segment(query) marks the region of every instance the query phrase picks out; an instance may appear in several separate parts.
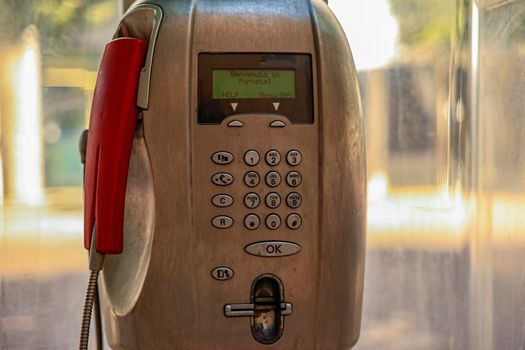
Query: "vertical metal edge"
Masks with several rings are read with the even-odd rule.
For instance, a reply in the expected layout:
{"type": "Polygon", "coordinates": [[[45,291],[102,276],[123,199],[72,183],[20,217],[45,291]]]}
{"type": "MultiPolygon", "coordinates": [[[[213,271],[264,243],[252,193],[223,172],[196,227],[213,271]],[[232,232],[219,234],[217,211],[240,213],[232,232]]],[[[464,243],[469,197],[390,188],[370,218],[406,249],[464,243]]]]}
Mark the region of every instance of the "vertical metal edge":
{"type": "MultiPolygon", "coordinates": [[[[334,28],[339,30],[344,38],[349,51],[352,69],[356,77],[355,84],[353,83],[356,94],[356,99],[359,123],[360,129],[363,130],[363,123],[361,97],[353,55],[348,40],[341,25],[327,4],[325,0],[310,0],[310,6],[312,25],[314,31],[315,49],[318,56],[316,63],[318,81],[321,85],[325,72],[321,63],[321,57],[323,50],[323,30],[326,30],[323,26],[326,22],[327,16],[335,19],[334,28]]],[[[358,308],[354,310],[357,315],[353,317],[357,322],[344,332],[352,332],[352,339],[351,343],[337,343],[334,338],[334,346],[342,346],[341,349],[352,348],[356,343],[360,337],[363,307],[364,271],[364,263],[366,251],[366,193],[366,147],[363,140],[360,141],[363,153],[361,158],[363,167],[363,205],[364,217],[361,219],[363,224],[363,231],[355,234],[362,234],[361,246],[358,250],[362,258],[362,268],[358,273],[356,279],[360,285],[353,290],[355,294],[352,301],[353,305],[358,308]],[[358,302],[356,298],[361,299],[358,302]]],[[[320,166],[319,171],[319,188],[321,192],[323,191],[323,185],[326,178],[326,168],[323,172],[324,157],[324,150],[328,141],[325,136],[325,132],[328,132],[324,118],[324,113],[327,108],[321,90],[318,91],[319,137],[320,149],[319,162],[320,166]]],[[[321,311],[322,295],[322,291],[326,289],[323,285],[322,271],[323,261],[323,251],[326,245],[323,244],[323,236],[318,236],[318,256],[319,260],[318,273],[318,284],[317,289],[318,297],[316,302],[318,306],[317,311],[317,322],[322,322],[323,313],[321,311]]],[[[323,349],[326,341],[325,335],[316,332],[315,349],[323,349]]],[[[319,209],[319,233],[326,226],[326,220],[323,210],[319,209]]],[[[319,208],[323,208],[328,205],[325,201],[325,194],[320,192],[319,201],[319,208]]],[[[322,329],[322,324],[318,323],[317,329],[322,329]]]]}
{"type": "MultiPolygon", "coordinates": [[[[323,98],[321,90],[322,89],[316,88],[317,106],[317,114],[316,116],[318,128],[319,146],[318,162],[319,166],[318,171],[318,186],[319,192],[321,192],[323,181],[324,181],[322,167],[322,158],[324,143],[323,125],[322,120],[324,119],[323,112],[323,98]]],[[[323,71],[319,59],[320,46],[319,29],[317,23],[318,19],[314,9],[313,0],[309,2],[309,8],[311,24],[313,34],[315,55],[316,75],[315,79],[317,86],[322,79],[323,71]]],[[[321,265],[323,240],[320,234],[317,238],[318,249],[317,252],[317,260],[318,262],[316,274],[317,278],[316,295],[315,304],[319,305],[321,282],[321,265]]],[[[323,217],[322,212],[319,208],[323,208],[324,197],[319,195],[318,200],[318,213],[317,232],[321,232],[321,228],[323,227],[323,217]]],[[[314,343],[317,348],[319,341],[319,332],[314,332],[314,343]]],[[[315,319],[319,321],[319,308],[316,308],[316,315],[315,319]]],[[[320,327],[318,323],[316,328],[320,327]]]]}
{"type": "Polygon", "coordinates": [[[151,72],[153,57],[160,26],[163,18],[163,12],[161,7],[153,4],[146,3],[134,6],[128,9],[123,17],[123,20],[125,18],[134,12],[142,10],[152,10],[154,14],[153,26],[149,40],[148,49],[144,67],[141,69],[138,88],[137,101],[137,106],[145,110],[147,110],[149,106],[149,98],[151,78],[151,72]]]}

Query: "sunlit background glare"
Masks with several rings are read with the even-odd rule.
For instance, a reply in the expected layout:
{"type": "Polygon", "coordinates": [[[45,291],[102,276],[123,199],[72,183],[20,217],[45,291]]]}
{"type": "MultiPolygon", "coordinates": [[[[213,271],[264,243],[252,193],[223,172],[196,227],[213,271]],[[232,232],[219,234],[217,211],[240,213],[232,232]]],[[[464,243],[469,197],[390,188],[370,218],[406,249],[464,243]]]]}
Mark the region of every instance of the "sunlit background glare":
{"type": "Polygon", "coordinates": [[[351,1],[345,0],[330,0],[330,6],[338,18],[351,44],[353,52],[356,68],[359,70],[369,69],[384,66],[392,60],[396,52],[396,45],[398,42],[398,24],[390,9],[389,2],[384,0],[351,1]]]}

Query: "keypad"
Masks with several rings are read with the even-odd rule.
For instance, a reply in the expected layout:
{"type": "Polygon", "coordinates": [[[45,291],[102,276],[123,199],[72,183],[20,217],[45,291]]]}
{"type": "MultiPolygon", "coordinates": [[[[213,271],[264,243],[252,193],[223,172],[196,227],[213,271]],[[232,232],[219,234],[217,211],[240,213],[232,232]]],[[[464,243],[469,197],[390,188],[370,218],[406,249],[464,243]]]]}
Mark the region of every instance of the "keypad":
{"type": "Polygon", "coordinates": [[[211,218],[211,225],[218,229],[227,229],[233,226],[237,219],[246,230],[252,231],[264,229],[271,230],[283,229],[288,230],[299,230],[303,224],[301,213],[296,211],[302,206],[303,199],[300,186],[302,182],[301,166],[303,159],[301,152],[297,149],[279,150],[274,149],[266,150],[248,149],[240,154],[241,161],[233,162],[239,154],[222,150],[218,150],[209,156],[217,171],[211,175],[211,181],[217,188],[217,192],[210,194],[211,205],[217,209],[216,216],[211,218]],[[231,215],[231,210],[239,205],[243,206],[248,212],[244,212],[244,217],[236,218],[231,215]],[[230,192],[231,188],[235,188],[237,194],[239,185],[245,189],[244,194],[240,194],[240,199],[230,192]],[[236,185],[232,185],[235,177],[243,177],[236,185]],[[281,165],[281,154],[285,157],[285,161],[281,165]],[[268,213],[268,210],[278,210],[278,212],[268,213]],[[280,207],[284,201],[284,207],[280,207]]]}

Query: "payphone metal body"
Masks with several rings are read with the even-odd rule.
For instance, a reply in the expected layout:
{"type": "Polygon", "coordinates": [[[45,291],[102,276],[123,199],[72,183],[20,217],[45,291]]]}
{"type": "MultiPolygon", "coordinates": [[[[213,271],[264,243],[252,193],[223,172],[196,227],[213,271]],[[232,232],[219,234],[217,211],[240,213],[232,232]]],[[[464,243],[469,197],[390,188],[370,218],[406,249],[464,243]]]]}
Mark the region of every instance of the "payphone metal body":
{"type": "Polygon", "coordinates": [[[349,46],[340,25],[325,3],[319,0],[174,1],[157,0],[153,2],[140,1],[131,6],[120,25],[116,36],[132,36],[150,41],[151,68],[139,85],[139,105],[143,110],[134,140],[127,187],[123,255],[106,257],[101,285],[105,331],[108,342],[114,349],[350,349],[359,338],[363,285],[366,215],[366,188],[365,153],[357,78],[349,46]],[[243,99],[227,100],[217,108],[230,111],[216,120],[202,120],[202,107],[207,98],[202,85],[211,83],[203,65],[222,55],[222,60],[214,69],[242,69],[253,59],[253,72],[267,64],[291,70],[295,61],[285,55],[306,57],[306,74],[310,74],[309,91],[297,86],[297,97],[309,98],[298,119],[289,118],[288,111],[298,111],[297,106],[288,107],[286,98],[268,104],[269,110],[249,110],[254,105],[243,99]],[[258,282],[265,276],[277,286],[279,335],[270,341],[257,341],[254,330],[258,282]],[[292,192],[300,194],[302,202],[298,208],[290,208],[285,199],[292,192]],[[234,202],[227,207],[216,206],[212,198],[223,193],[234,202]],[[245,199],[249,192],[261,197],[257,208],[246,207],[245,199]],[[275,208],[264,201],[269,193],[277,194],[282,202],[275,208]],[[257,185],[250,187],[245,176],[250,171],[260,175],[257,185]],[[247,218],[252,213],[260,219],[256,229],[249,229],[247,218]],[[247,151],[255,151],[261,157],[255,165],[246,159],[247,151]],[[289,178],[294,171],[300,174],[300,186],[290,186],[289,178]],[[290,151],[299,151],[301,158],[299,165],[287,159],[290,151]],[[213,156],[219,151],[233,157],[222,162],[213,156]],[[270,151],[277,151],[281,161],[272,163],[270,151]],[[279,174],[279,183],[270,185],[272,177],[270,171],[279,174]],[[289,220],[289,215],[297,213],[301,222],[289,220]],[[225,174],[233,181],[221,184],[225,174]]]}

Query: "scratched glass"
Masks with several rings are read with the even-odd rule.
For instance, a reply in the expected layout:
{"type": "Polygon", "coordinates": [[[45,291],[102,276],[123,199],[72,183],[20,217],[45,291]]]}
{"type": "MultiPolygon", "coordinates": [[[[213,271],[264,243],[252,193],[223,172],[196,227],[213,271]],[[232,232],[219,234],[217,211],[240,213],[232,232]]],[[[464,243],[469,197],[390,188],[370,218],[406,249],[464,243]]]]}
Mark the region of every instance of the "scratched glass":
{"type": "Polygon", "coordinates": [[[118,0],[40,0],[36,1],[0,1],[0,168],[0,332],[0,349],[72,349],[78,347],[79,327],[86,284],[86,255],[82,245],[82,170],[78,153],[78,139],[88,120],[91,101],[99,60],[106,41],[112,37],[120,10],[118,0]]]}

